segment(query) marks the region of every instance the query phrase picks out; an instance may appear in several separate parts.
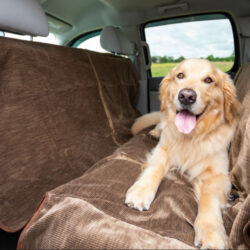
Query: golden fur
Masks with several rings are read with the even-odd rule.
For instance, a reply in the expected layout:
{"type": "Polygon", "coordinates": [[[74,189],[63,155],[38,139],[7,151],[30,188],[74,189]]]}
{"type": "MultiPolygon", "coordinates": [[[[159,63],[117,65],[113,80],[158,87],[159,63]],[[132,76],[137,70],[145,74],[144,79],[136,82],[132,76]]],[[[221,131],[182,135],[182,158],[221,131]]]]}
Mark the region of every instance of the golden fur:
{"type": "Polygon", "coordinates": [[[133,186],[127,191],[125,203],[129,206],[141,211],[149,209],[150,205],[154,198],[161,180],[166,177],[170,168],[177,168],[182,173],[186,173],[190,181],[193,185],[199,206],[198,213],[194,224],[195,236],[194,244],[203,248],[223,249],[228,247],[227,238],[222,219],[221,210],[227,206],[227,196],[231,188],[228,169],[228,148],[234,132],[239,113],[240,105],[236,98],[236,91],[233,83],[229,76],[211,64],[209,61],[200,59],[189,59],[184,61],[174,68],[169,73],[162,81],[160,87],[161,112],[146,115],[139,118],[132,127],[133,134],[137,133],[141,130],[149,125],[159,123],[156,128],[150,133],[155,136],[160,136],[159,143],[152,151],[147,160],[147,166],[133,186]],[[197,94],[197,100],[195,104],[195,112],[201,114],[197,119],[195,128],[188,134],[184,134],[178,131],[174,121],[177,112],[176,105],[178,104],[176,98],[179,92],[183,88],[193,89],[197,94]],[[180,79],[176,76],[180,73],[184,74],[184,78],[180,79]],[[206,80],[209,77],[213,81],[207,84],[206,80]]]}

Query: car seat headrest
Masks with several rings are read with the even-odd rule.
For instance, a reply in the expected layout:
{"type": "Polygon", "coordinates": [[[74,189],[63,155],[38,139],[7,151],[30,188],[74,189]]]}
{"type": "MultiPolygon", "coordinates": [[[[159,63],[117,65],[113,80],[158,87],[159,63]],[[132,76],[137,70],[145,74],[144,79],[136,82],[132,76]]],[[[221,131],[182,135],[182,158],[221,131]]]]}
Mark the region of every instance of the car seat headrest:
{"type": "Polygon", "coordinates": [[[12,32],[25,35],[38,36],[47,36],[49,32],[49,28],[47,18],[38,0],[0,0],[0,30],[5,31],[12,32]]]}
{"type": "Polygon", "coordinates": [[[107,26],[102,30],[101,34],[100,41],[102,48],[110,52],[121,55],[135,55],[136,53],[135,48],[135,44],[131,42],[121,30],[117,28],[111,26],[107,26]]]}

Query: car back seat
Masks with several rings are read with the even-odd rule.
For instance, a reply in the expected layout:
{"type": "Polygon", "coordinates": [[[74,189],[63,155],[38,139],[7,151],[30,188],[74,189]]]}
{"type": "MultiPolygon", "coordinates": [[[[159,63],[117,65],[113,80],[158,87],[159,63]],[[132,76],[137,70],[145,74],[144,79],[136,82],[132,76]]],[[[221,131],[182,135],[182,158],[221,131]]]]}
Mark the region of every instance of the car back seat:
{"type": "MultiPolygon", "coordinates": [[[[99,161],[80,177],[55,189],[48,192],[38,211],[32,218],[30,222],[23,231],[19,239],[18,249],[34,248],[55,249],[188,249],[194,248],[194,231],[193,227],[198,209],[192,186],[184,176],[180,176],[177,172],[173,172],[169,178],[162,181],[154,201],[148,211],[139,212],[126,206],[124,202],[126,192],[139,175],[147,154],[158,142],[145,133],[138,134],[120,147],[110,156],[99,161]]],[[[246,64],[239,72],[236,79],[236,84],[245,94],[241,96],[243,105],[242,119],[239,124],[230,150],[231,166],[231,180],[235,188],[228,203],[232,206],[223,213],[223,220],[229,239],[230,249],[245,249],[249,246],[250,191],[249,162],[250,146],[249,134],[250,118],[250,77],[250,64],[246,64]]]]}
{"type": "Polygon", "coordinates": [[[99,160],[111,154],[117,147],[125,142],[131,137],[130,126],[139,113],[135,109],[138,92],[138,82],[131,60],[109,54],[102,54],[85,50],[64,47],[5,38],[0,38],[1,51],[0,56],[0,134],[1,141],[0,148],[0,198],[1,202],[0,211],[0,228],[10,232],[16,231],[22,228],[29,220],[38,207],[46,192],[72,180],[80,176],[90,167],[99,160]]]}
{"type": "MultiPolygon", "coordinates": [[[[146,154],[157,142],[145,134],[141,134],[125,142],[130,138],[129,125],[138,114],[133,107],[138,87],[132,65],[128,60],[110,55],[102,55],[92,52],[35,43],[18,41],[10,39],[0,39],[1,52],[0,59],[1,68],[0,73],[0,135],[3,139],[0,148],[0,168],[1,202],[0,213],[1,227],[8,231],[14,231],[26,225],[20,237],[18,249],[45,248],[153,248],[161,248],[189,249],[193,247],[193,225],[197,208],[191,187],[186,180],[177,174],[170,180],[163,181],[156,198],[149,211],[141,213],[130,209],[123,204],[126,191],[138,175],[146,154]],[[47,190],[46,196],[37,210],[38,204],[47,190]],[[93,166],[88,166],[95,162],[93,166]]],[[[223,217],[232,248],[243,247],[247,244],[242,233],[249,230],[246,226],[249,218],[250,199],[248,189],[249,181],[239,187],[240,199],[231,202],[232,208],[228,209],[223,217]]],[[[249,124],[249,111],[248,92],[243,100],[246,104],[244,113],[245,117],[242,126],[237,129],[238,138],[242,138],[249,124]]],[[[246,150],[249,140],[243,140],[235,146],[246,150]]],[[[242,154],[233,155],[237,161],[242,154]]],[[[239,183],[242,176],[234,176],[239,183]]],[[[250,165],[246,158],[244,168],[250,165]]],[[[250,72],[248,67],[245,72],[250,72]]]]}
{"type": "MultiPolygon", "coordinates": [[[[139,81],[139,93],[136,106],[137,110],[144,114],[148,112],[148,102],[147,81],[141,75],[141,70],[142,64],[144,69],[150,68],[150,62],[148,62],[148,65],[144,65],[144,61],[141,63],[139,55],[139,50],[135,43],[130,41],[126,35],[121,29],[111,26],[107,26],[102,29],[100,39],[100,43],[103,48],[104,49],[116,55],[122,55],[130,58],[137,73],[138,78],[142,78],[139,81]]],[[[146,43],[141,41],[142,47],[149,47],[146,43]]]]}

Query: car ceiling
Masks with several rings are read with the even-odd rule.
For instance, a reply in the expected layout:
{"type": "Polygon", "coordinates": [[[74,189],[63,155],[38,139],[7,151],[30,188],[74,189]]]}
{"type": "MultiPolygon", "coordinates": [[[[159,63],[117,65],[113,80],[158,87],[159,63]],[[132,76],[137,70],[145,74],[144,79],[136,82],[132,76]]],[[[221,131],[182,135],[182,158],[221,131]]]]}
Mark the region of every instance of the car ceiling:
{"type": "Polygon", "coordinates": [[[51,31],[56,34],[62,44],[66,44],[73,38],[90,31],[100,29],[108,25],[124,28],[141,24],[151,20],[169,17],[208,12],[228,12],[236,19],[239,17],[246,17],[250,15],[250,0],[241,0],[237,1],[233,0],[189,0],[185,1],[175,0],[70,0],[39,0],[48,17],[51,31]],[[167,9],[162,12],[162,7],[167,9]]]}

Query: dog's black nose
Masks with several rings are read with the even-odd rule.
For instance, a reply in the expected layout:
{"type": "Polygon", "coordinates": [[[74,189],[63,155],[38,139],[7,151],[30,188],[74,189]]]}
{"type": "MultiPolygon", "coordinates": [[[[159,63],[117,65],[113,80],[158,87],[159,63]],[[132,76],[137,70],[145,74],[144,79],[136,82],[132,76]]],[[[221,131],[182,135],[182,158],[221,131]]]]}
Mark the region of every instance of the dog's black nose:
{"type": "Polygon", "coordinates": [[[195,103],[197,96],[196,92],[194,90],[187,88],[182,89],[179,93],[178,98],[181,104],[186,105],[190,105],[194,103],[195,103]]]}

